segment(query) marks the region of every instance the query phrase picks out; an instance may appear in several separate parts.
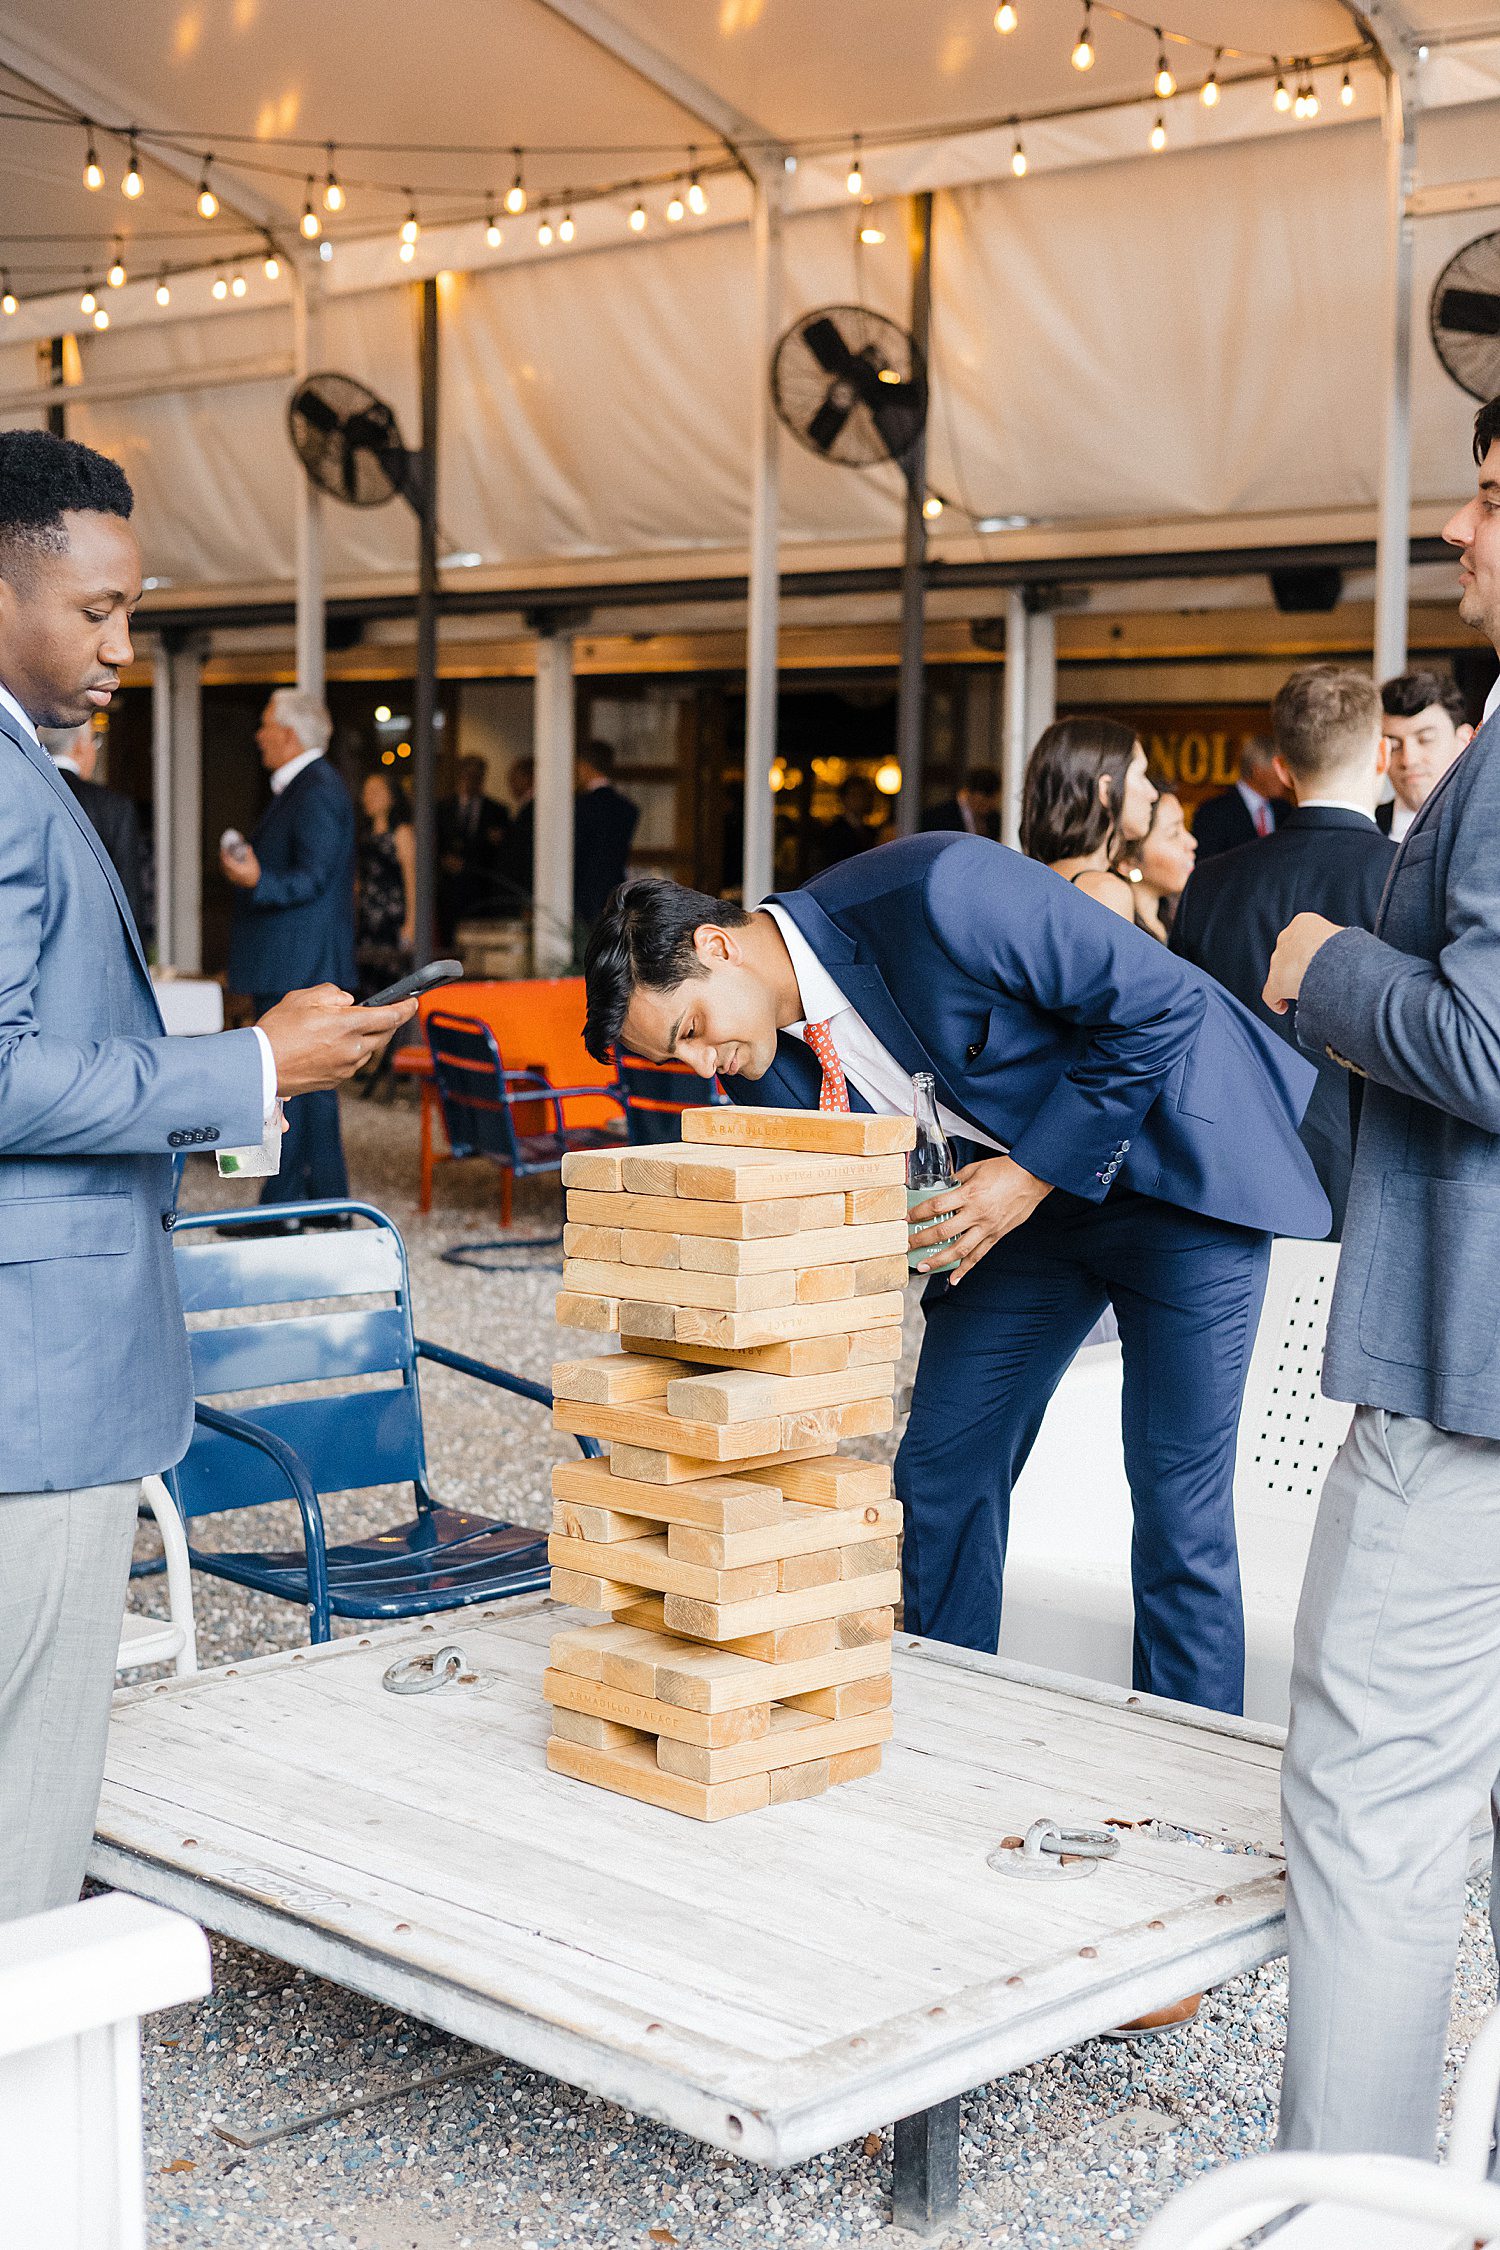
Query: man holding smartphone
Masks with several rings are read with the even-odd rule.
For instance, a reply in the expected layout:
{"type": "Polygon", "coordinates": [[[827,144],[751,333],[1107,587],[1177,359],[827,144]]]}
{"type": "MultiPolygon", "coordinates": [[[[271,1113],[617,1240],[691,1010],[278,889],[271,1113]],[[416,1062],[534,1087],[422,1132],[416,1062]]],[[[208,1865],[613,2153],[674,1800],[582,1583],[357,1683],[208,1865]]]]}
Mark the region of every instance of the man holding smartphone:
{"type": "Polygon", "coordinates": [[[118,465],[85,447],[31,430],[0,433],[0,1921],[76,1899],[94,1820],[140,1482],[183,1457],[194,1420],[191,1364],[171,1251],[175,1155],[259,1142],[277,1098],[327,1090],[352,1075],[413,1012],[413,1003],[362,1010],[331,984],[289,994],[254,1030],[178,1040],[166,1037],[134,918],[103,844],[38,741],[38,727],[77,727],[108,705],[131,654],[130,619],[142,589],[130,488],[118,465]]]}

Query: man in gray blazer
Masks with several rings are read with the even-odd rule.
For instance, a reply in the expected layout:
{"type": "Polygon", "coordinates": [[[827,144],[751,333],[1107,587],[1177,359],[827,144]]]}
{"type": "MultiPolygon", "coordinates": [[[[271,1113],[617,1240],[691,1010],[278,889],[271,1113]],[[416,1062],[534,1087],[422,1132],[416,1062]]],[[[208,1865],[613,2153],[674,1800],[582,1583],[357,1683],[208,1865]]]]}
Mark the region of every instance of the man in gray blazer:
{"type": "MultiPolygon", "coordinates": [[[[1500,690],[1479,733],[1422,804],[1395,858],[1373,933],[1299,914],[1281,935],[1264,989],[1270,1007],[1294,1005],[1300,1042],[1357,1074],[1361,1113],[1323,1377],[1330,1396],[1357,1402],[1352,1429],[1325,1483],[1297,1623],[1283,1806],[1288,1872],[1290,2007],[1280,2129],[1283,2147],[1432,2157],[1471,1822],[1500,1775],[1500,690]]],[[[1443,529],[1461,555],[1461,618],[1500,647],[1500,398],[1476,417],[1477,494],[1443,529]]],[[[1500,1847],[1490,1909],[1500,1943],[1500,1847]]]]}
{"type": "Polygon", "coordinates": [[[0,433],[0,1920],[70,1902],[78,1894],[95,1813],[140,1481],[181,1459],[192,1431],[193,1397],[186,1333],[172,1262],[173,1158],[180,1151],[260,1143],[277,1098],[339,1083],[380,1047],[415,1005],[361,1011],[331,985],[291,994],[254,1030],[184,1040],[166,1038],[134,918],[104,845],[38,741],[38,727],[76,727],[107,705],[132,654],[129,620],[142,588],[127,479],[108,458],[40,431],[0,433]]]}

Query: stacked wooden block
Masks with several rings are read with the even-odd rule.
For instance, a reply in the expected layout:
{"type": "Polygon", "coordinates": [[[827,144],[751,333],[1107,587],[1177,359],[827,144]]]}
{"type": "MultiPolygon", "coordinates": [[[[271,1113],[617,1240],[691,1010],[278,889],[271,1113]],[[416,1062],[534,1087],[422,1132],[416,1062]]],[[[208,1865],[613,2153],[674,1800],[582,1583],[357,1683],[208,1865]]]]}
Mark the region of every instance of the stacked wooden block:
{"type": "Polygon", "coordinates": [[[560,1322],[618,1336],[624,1349],[553,1368],[556,1426],[604,1442],[608,1457],[556,1466],[550,1555],[557,1600],[612,1614],[612,1622],[555,1635],[544,1690],[553,1710],[552,1769],[703,1820],[797,1799],[875,1771],[890,1727],[890,1664],[900,1513],[886,1468],[839,1456],[839,1440],[891,1429],[907,1260],[905,1161],[914,1126],[904,1118],[714,1108],[684,1113],[682,1143],[567,1156],[562,1169],[568,1204],[560,1322]]]}

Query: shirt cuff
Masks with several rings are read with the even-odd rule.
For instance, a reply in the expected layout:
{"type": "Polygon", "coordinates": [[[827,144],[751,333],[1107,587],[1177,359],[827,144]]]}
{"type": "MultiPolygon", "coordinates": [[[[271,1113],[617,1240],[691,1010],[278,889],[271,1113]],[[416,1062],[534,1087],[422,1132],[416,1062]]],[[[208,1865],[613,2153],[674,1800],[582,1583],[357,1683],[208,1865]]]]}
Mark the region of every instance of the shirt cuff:
{"type": "Polygon", "coordinates": [[[276,1062],[269,1038],[258,1025],[252,1029],[260,1047],[261,1060],[263,1120],[266,1124],[270,1123],[276,1106],[278,1090],[276,1062]]]}

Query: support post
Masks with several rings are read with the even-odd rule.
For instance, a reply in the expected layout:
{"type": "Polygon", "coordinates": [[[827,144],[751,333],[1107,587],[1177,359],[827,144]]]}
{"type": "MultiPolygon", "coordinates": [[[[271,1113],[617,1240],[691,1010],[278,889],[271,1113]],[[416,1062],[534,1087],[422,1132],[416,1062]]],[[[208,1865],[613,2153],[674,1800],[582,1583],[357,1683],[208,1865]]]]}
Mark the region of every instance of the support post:
{"type": "Polygon", "coordinates": [[[1028,620],[1022,589],[1010,588],[1006,596],[1005,625],[1005,654],[1002,750],[1001,842],[1019,849],[1022,784],[1029,743],[1027,732],[1028,696],[1027,692],[1028,620]]]}
{"type": "MultiPolygon", "coordinates": [[[[895,753],[903,778],[895,809],[895,833],[905,836],[918,832],[923,787],[925,570],[926,558],[926,430],[924,425],[903,465],[906,483],[900,625],[900,662],[895,753]]],[[[911,334],[923,366],[929,362],[933,193],[924,191],[911,197],[908,235],[911,276],[911,334]]]]}
{"type": "Polygon", "coordinates": [[[533,971],[538,977],[567,974],[573,963],[574,784],[575,730],[573,651],[571,634],[550,632],[538,637],[536,656],[533,751],[535,762],[533,897],[533,971]]]}
{"type": "Polygon", "coordinates": [[[917,2114],[897,2121],[894,2130],[892,2220],[895,2227],[928,2236],[945,2232],[959,2201],[960,2100],[957,2096],[917,2114]]]}
{"type": "MultiPolygon", "coordinates": [[[[298,688],[322,700],[325,692],[325,609],[321,496],[300,463],[293,454],[295,570],[295,656],[298,688]]],[[[314,370],[317,356],[317,271],[299,258],[291,266],[294,380],[298,385],[314,370]]]]}
{"type": "Polygon", "coordinates": [[[202,874],[202,764],[201,681],[204,645],[200,639],[160,640],[153,658],[153,835],[156,877],[156,954],[158,962],[189,974],[201,970],[202,874]]]}
{"type": "Polygon", "coordinates": [[[1381,358],[1386,377],[1377,545],[1374,672],[1377,683],[1403,672],[1407,660],[1411,478],[1411,352],[1414,225],[1408,207],[1414,177],[1418,104],[1415,82],[1403,57],[1389,59],[1384,82],[1386,280],[1383,300],[1381,358]]]}
{"type": "Polygon", "coordinates": [[[438,665],[437,603],[439,350],[437,281],[433,276],[420,283],[420,399],[421,429],[416,498],[419,528],[419,557],[413,738],[415,881],[415,962],[420,967],[432,959],[435,940],[436,826],[435,814],[438,665]]]}
{"type": "Polygon", "coordinates": [[[1056,628],[1053,610],[1034,601],[1026,606],[1027,641],[1026,700],[1027,755],[1056,716],[1056,628]]]}
{"type": "Polygon", "coordinates": [[[779,429],[772,392],[771,365],[779,327],[782,295],[783,173],[773,163],[760,163],[754,173],[754,311],[751,340],[753,392],[752,475],[747,652],[742,897],[747,908],[756,905],[774,888],[774,803],[769,780],[776,752],[778,668],[779,429]]]}

